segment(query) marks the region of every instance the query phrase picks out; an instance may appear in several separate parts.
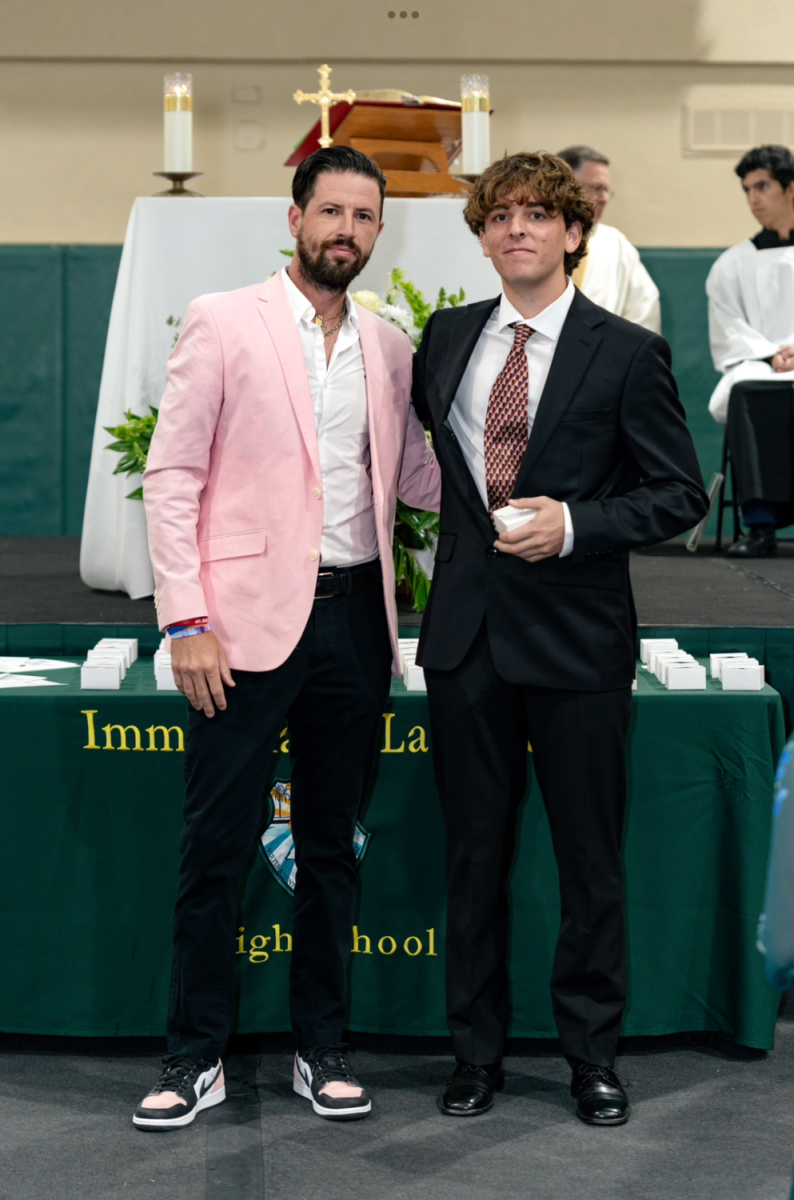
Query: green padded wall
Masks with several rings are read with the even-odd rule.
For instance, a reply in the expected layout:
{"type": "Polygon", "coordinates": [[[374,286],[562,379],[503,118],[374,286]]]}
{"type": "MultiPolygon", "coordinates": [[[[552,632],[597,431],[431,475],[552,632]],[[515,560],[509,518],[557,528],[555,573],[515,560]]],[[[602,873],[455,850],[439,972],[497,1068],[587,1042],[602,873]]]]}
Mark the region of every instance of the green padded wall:
{"type": "Polygon", "coordinates": [[[121,251],[119,246],[0,246],[0,509],[0,535],[80,535],[93,428],[110,309],[121,251]]]}
{"type": "MultiPolygon", "coordinates": [[[[663,333],[671,345],[674,371],[706,484],[720,465],[724,432],[724,426],[717,424],[708,412],[708,400],[720,377],[713,367],[709,348],[705,280],[711,265],[721,253],[721,249],[656,249],[641,249],[642,260],[658,287],[661,295],[663,333]]],[[[716,532],[716,518],[712,517],[709,532],[716,532]]],[[[732,525],[729,517],[728,532],[731,537],[732,525]]]]}
{"type": "MultiPolygon", "coordinates": [[[[83,507],[95,413],[108,321],[121,249],[117,246],[0,246],[0,462],[0,535],[80,535],[83,507]]],[[[661,291],[664,333],[672,344],[673,364],[706,481],[721,462],[722,429],[708,416],[707,401],[717,379],[709,355],[704,282],[719,249],[646,249],[641,256],[661,291]]]]}

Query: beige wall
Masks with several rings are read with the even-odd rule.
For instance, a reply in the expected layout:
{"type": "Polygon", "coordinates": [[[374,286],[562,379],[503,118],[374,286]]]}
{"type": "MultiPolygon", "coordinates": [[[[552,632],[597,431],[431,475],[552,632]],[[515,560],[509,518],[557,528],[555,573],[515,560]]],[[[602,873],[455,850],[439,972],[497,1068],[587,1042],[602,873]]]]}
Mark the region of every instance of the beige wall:
{"type": "Polygon", "coordinates": [[[185,69],[194,72],[195,164],[205,175],[196,186],[208,195],[288,195],[290,172],[281,165],[311,123],[312,113],[291,101],[295,89],[315,90],[317,63],[328,57],[337,88],[399,87],[456,98],[462,70],[481,69],[491,74],[493,152],[540,147],[553,150],[573,141],[589,141],[613,158],[615,198],[608,218],[640,245],[715,246],[729,244],[754,231],[732,169],[737,153],[696,157],[684,151],[681,114],[685,105],[794,108],[794,25],[788,0],[702,0],[611,0],[593,20],[593,0],[560,0],[554,5],[516,5],[513,0],[490,0],[487,6],[443,0],[410,0],[418,19],[387,18],[394,0],[351,0],[341,8],[310,0],[233,0],[29,0],[26,5],[0,3],[0,242],[120,242],[133,198],[158,191],[162,151],[161,85],[165,69],[185,69]]]}

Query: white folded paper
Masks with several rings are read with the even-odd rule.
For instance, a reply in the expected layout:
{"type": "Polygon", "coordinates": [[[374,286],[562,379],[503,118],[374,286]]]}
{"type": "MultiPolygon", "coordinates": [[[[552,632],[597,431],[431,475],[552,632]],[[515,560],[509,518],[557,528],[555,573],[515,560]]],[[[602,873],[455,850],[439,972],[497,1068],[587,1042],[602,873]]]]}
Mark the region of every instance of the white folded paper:
{"type": "Polygon", "coordinates": [[[60,684],[42,677],[20,674],[2,674],[0,677],[0,689],[35,687],[48,686],[67,686],[64,684],[60,684]]]}
{"type": "Polygon", "coordinates": [[[642,663],[647,666],[648,665],[651,650],[655,648],[659,650],[674,650],[678,649],[678,644],[676,639],[657,639],[645,638],[640,640],[640,658],[642,663]]]}
{"type": "Polygon", "coordinates": [[[23,657],[8,657],[0,656],[0,672],[23,672],[72,668],[77,668],[79,664],[57,660],[23,657]]]}
{"type": "Polygon", "coordinates": [[[745,661],[723,662],[720,676],[723,690],[734,690],[738,691],[751,690],[762,690],[765,682],[765,671],[763,665],[754,660],[749,659],[745,661]]]}
{"type": "Polygon", "coordinates": [[[537,516],[538,510],[532,509],[519,509],[507,505],[493,511],[492,517],[495,528],[498,532],[511,532],[526,524],[537,516]]]}
{"type": "Polygon", "coordinates": [[[100,690],[118,690],[121,685],[123,665],[122,660],[103,659],[99,657],[89,659],[81,666],[81,689],[100,690]]]}

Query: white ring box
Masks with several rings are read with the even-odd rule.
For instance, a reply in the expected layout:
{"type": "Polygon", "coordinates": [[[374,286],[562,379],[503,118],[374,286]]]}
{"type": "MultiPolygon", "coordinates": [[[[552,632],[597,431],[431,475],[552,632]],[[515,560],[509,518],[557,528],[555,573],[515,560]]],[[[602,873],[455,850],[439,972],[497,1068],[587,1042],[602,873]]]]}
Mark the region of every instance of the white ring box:
{"type": "Polygon", "coordinates": [[[500,533],[505,532],[511,532],[522,527],[537,516],[539,510],[531,509],[519,509],[507,505],[495,510],[492,514],[492,518],[495,529],[500,533]]]}
{"type": "Polygon", "coordinates": [[[171,662],[171,654],[158,649],[154,657],[154,671],[157,690],[179,691],[177,687],[173,674],[171,662]]]}
{"type": "Polygon", "coordinates": [[[722,652],[710,654],[710,674],[712,679],[720,679],[720,667],[722,662],[729,661],[747,661],[749,656],[744,652],[732,652],[728,653],[722,652]]]}
{"type": "Polygon", "coordinates": [[[403,675],[403,681],[407,691],[426,691],[426,687],[423,669],[415,664],[413,661],[407,661],[404,668],[403,675]]]}
{"type": "Polygon", "coordinates": [[[764,666],[755,660],[750,659],[746,661],[730,662],[723,662],[720,676],[723,690],[746,691],[758,691],[763,689],[765,681],[765,673],[764,666]]]}
{"type": "Polygon", "coordinates": [[[652,649],[665,650],[675,650],[679,649],[677,639],[654,639],[646,638],[640,640],[640,658],[642,663],[647,666],[649,661],[650,654],[652,649]]]}
{"type": "Polygon", "coordinates": [[[81,667],[81,689],[100,690],[119,690],[121,683],[121,676],[122,664],[117,660],[94,660],[83,663],[81,667]]]}
{"type": "Polygon", "coordinates": [[[109,648],[101,650],[93,649],[88,651],[86,655],[86,663],[99,662],[116,662],[119,666],[122,682],[126,675],[126,657],[123,651],[109,648]]]}
{"type": "Polygon", "coordinates": [[[691,655],[686,653],[686,650],[651,650],[649,662],[649,671],[654,674],[660,683],[662,682],[662,662],[666,662],[672,659],[690,659],[691,655]]]}
{"type": "Polygon", "coordinates": [[[670,690],[706,690],[707,685],[706,678],[706,667],[696,662],[694,664],[686,663],[672,663],[667,665],[666,687],[670,690]]]}
{"type": "Polygon", "coordinates": [[[102,649],[106,647],[112,647],[124,649],[128,656],[128,667],[137,660],[139,653],[139,644],[137,638],[103,638],[96,644],[95,649],[102,649]]]}
{"type": "Polygon", "coordinates": [[[130,668],[132,661],[132,655],[130,645],[122,645],[116,642],[112,643],[101,641],[93,647],[93,653],[99,653],[108,656],[112,656],[121,655],[124,661],[125,671],[130,668]]]}
{"type": "Polygon", "coordinates": [[[694,657],[690,655],[681,655],[674,658],[666,659],[662,659],[658,665],[657,677],[662,684],[666,687],[668,686],[668,674],[671,669],[698,666],[700,665],[694,657]]]}

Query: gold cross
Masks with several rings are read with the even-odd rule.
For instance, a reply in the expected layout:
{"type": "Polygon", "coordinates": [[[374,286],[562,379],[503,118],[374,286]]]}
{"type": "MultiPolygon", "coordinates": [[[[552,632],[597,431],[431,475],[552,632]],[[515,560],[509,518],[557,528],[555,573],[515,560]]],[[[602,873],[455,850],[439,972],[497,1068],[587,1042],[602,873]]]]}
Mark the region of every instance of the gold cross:
{"type": "Polygon", "coordinates": [[[318,104],[321,110],[321,136],[319,140],[320,146],[325,149],[332,145],[333,140],[330,136],[329,109],[342,100],[352,105],[356,98],[355,92],[350,90],[345,93],[334,94],[330,89],[330,76],[333,70],[325,63],[318,70],[320,81],[318,93],[312,94],[306,94],[299,90],[294,95],[294,99],[299,105],[306,101],[318,104]]]}

